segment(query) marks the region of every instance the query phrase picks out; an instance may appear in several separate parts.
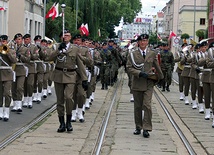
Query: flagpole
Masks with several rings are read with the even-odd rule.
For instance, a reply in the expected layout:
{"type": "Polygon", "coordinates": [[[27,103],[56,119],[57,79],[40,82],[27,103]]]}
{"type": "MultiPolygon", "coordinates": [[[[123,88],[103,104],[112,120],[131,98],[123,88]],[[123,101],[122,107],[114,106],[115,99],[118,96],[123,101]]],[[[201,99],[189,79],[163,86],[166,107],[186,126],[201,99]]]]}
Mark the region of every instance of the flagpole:
{"type": "Polygon", "coordinates": [[[64,22],[65,24],[64,19],[64,12],[66,5],[64,4],[61,5],[62,11],[62,25],[63,23],[62,27],[63,25],[62,31],[63,37],[64,39],[64,32],[65,29],[64,24],[65,26],[64,22]]]}
{"type": "Polygon", "coordinates": [[[43,25],[43,38],[45,38],[45,30],[46,32],[45,28],[46,24],[45,19],[46,21],[45,17],[46,13],[46,0],[44,0],[44,12],[43,25]]]}
{"type": "Polygon", "coordinates": [[[77,23],[78,11],[78,0],[76,0],[76,31],[77,29],[77,23]]]}

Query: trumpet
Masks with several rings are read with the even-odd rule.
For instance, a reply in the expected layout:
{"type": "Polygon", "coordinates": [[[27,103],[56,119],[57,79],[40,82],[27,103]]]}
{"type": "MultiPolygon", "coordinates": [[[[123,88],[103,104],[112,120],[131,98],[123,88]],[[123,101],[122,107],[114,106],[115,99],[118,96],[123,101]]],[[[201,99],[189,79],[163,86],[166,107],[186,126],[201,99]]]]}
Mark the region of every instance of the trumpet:
{"type": "Polygon", "coordinates": [[[9,52],[9,47],[6,45],[1,45],[0,48],[0,53],[5,55],[6,54],[9,52]]]}

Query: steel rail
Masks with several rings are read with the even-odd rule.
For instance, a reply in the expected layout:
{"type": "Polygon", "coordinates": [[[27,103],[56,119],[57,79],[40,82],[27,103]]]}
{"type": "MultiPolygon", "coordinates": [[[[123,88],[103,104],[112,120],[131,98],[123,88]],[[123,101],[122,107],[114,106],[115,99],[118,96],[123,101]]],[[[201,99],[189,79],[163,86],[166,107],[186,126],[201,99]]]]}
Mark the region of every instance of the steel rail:
{"type": "Polygon", "coordinates": [[[120,78],[117,79],[120,81],[117,81],[113,94],[113,98],[112,99],[109,107],[108,108],[107,114],[106,112],[105,114],[102,121],[98,135],[93,149],[91,153],[91,155],[99,155],[101,151],[102,143],[103,145],[103,140],[105,137],[106,130],[108,125],[109,120],[112,110],[113,105],[115,104],[115,100],[117,95],[118,87],[121,82],[123,72],[122,71],[118,72],[120,73],[120,78]]]}
{"type": "Polygon", "coordinates": [[[56,110],[56,104],[55,104],[52,106],[43,113],[40,115],[35,119],[25,126],[21,128],[15,132],[7,138],[0,143],[0,150],[1,150],[7,146],[9,144],[15,140],[28,130],[41,121],[45,118],[51,113],[56,110]]]}
{"type": "Polygon", "coordinates": [[[158,101],[164,111],[172,125],[181,139],[183,143],[190,155],[196,155],[196,153],[189,142],[185,136],[182,131],[174,120],[164,104],[160,98],[155,90],[154,91],[154,95],[158,101]]]}

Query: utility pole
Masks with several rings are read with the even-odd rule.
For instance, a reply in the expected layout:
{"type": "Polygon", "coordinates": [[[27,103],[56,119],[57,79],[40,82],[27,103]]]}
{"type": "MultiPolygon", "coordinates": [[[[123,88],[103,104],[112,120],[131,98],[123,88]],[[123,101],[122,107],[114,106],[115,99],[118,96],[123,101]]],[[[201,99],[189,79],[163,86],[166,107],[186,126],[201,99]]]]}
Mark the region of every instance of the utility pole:
{"type": "Polygon", "coordinates": [[[44,0],[44,12],[43,25],[43,38],[45,38],[45,30],[46,32],[45,28],[46,24],[45,25],[46,20],[45,22],[46,18],[45,20],[46,10],[46,0],[44,0]]]}
{"type": "Polygon", "coordinates": [[[196,0],[194,0],[194,21],[193,25],[194,23],[193,32],[193,39],[195,42],[195,28],[196,14],[196,0]]]}
{"type": "Polygon", "coordinates": [[[76,0],[76,29],[77,31],[77,26],[78,14],[78,0],[76,0]]]}

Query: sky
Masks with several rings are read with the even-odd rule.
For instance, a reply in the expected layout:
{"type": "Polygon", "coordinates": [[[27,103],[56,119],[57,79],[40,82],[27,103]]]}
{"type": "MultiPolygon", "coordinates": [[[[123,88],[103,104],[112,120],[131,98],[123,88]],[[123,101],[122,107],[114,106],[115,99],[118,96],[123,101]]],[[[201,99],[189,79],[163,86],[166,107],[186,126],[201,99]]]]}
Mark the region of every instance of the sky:
{"type": "MultiPolygon", "coordinates": [[[[149,18],[152,16],[150,15],[155,15],[165,7],[167,2],[171,1],[169,0],[141,0],[142,6],[141,13],[138,14],[138,17],[142,17],[149,18]]],[[[121,29],[122,25],[120,22],[120,25],[117,27],[115,27],[115,31],[117,34],[117,31],[121,29]]],[[[122,20],[121,21],[122,23],[122,20]]]]}
{"type": "Polygon", "coordinates": [[[170,1],[171,0],[141,0],[142,6],[142,10],[141,10],[143,18],[144,17],[149,17],[151,15],[156,15],[156,13],[162,10],[166,5],[166,3],[170,1]]]}

